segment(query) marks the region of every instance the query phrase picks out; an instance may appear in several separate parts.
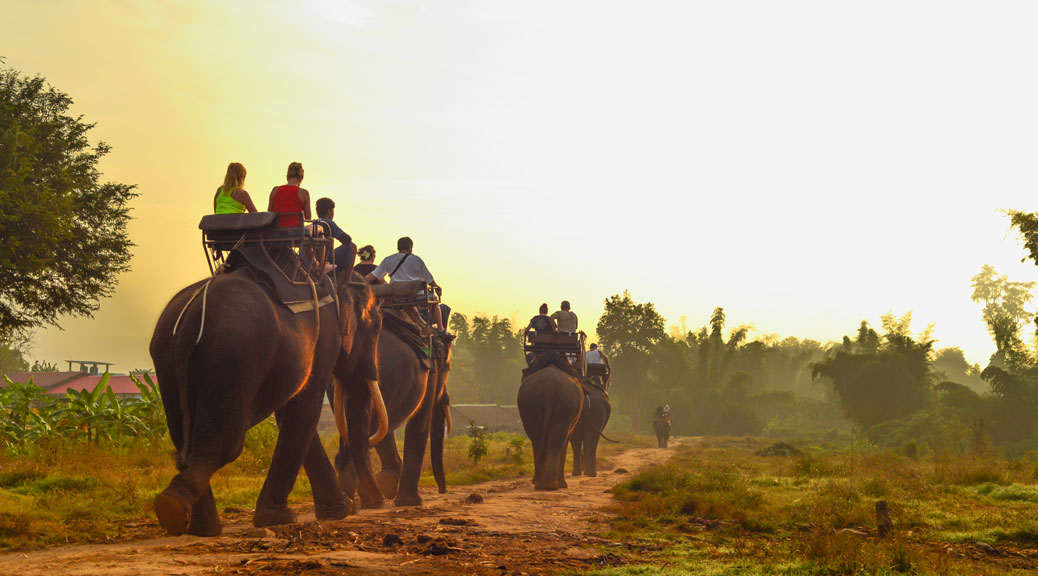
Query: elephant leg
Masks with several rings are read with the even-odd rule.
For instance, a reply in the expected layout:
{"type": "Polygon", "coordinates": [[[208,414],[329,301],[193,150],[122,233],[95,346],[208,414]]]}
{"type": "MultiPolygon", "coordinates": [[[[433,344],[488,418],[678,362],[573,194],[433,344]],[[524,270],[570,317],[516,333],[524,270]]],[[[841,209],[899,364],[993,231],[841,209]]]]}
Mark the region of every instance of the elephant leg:
{"type": "Polygon", "coordinates": [[[274,413],[279,427],[279,431],[270,468],[258,498],[253,523],[258,527],[293,523],[296,519],[286,503],[305,459],[308,454],[312,439],[315,434],[321,408],[321,402],[314,398],[314,391],[309,387],[274,413]]]}
{"type": "Polygon", "coordinates": [[[187,532],[192,535],[199,536],[219,536],[222,532],[222,526],[217,511],[215,499],[210,485],[198,500],[197,500],[192,508],[190,521],[187,532]]]}
{"type": "Polygon", "coordinates": [[[431,426],[430,429],[430,457],[433,474],[435,480],[440,494],[446,493],[447,491],[443,458],[446,430],[446,412],[447,408],[438,400],[434,406],[431,426]]]}
{"type": "MultiPolygon", "coordinates": [[[[212,475],[224,465],[234,460],[241,453],[248,424],[243,416],[215,418],[200,416],[194,418],[187,455],[178,466],[180,470],[165,490],[156,497],[155,509],[160,525],[172,535],[179,535],[192,529],[192,513],[197,512],[203,515],[194,525],[200,535],[218,530],[219,523],[216,513],[215,500],[212,496],[210,482],[212,475]],[[203,498],[202,503],[195,506],[203,498]]],[[[182,444],[182,435],[175,435],[174,445],[182,444]]],[[[203,398],[197,405],[204,406],[207,399],[203,398]]]]}
{"type": "Polygon", "coordinates": [[[540,483],[534,487],[540,490],[556,490],[565,486],[564,475],[564,467],[568,444],[568,440],[565,429],[558,426],[554,426],[549,428],[544,448],[543,460],[545,465],[540,476],[540,483]]]}
{"type": "Polygon", "coordinates": [[[583,446],[581,430],[578,428],[570,438],[570,444],[573,456],[573,461],[572,476],[581,476],[583,469],[583,446]]]}
{"type": "Polygon", "coordinates": [[[336,472],[329,461],[319,437],[316,431],[312,436],[308,452],[303,462],[303,466],[311,485],[315,508],[315,513],[318,520],[338,520],[346,517],[353,509],[353,503],[343,492],[338,483],[336,472]]]}
{"type": "Polygon", "coordinates": [[[434,398],[432,391],[427,390],[419,409],[405,425],[404,450],[401,475],[397,495],[394,502],[397,506],[420,506],[423,502],[418,493],[418,484],[429,436],[434,398]]]}
{"type": "Polygon", "coordinates": [[[599,434],[596,432],[588,431],[584,440],[584,475],[590,477],[597,477],[597,449],[599,442],[599,434]]]}
{"type": "Polygon", "coordinates": [[[383,496],[389,500],[396,497],[402,467],[402,461],[398,451],[394,434],[389,433],[375,447],[381,463],[381,469],[376,478],[383,496]]]}

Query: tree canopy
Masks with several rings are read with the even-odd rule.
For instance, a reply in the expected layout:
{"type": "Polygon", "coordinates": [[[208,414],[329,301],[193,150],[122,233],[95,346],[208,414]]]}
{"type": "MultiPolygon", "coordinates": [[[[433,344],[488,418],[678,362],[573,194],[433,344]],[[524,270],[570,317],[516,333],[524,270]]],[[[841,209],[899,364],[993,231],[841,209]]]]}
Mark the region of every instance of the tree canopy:
{"type": "Polygon", "coordinates": [[[97,163],[111,149],[103,141],[91,146],[86,133],[94,126],[68,114],[73,99],[47,84],[43,77],[25,77],[10,68],[0,69],[0,239],[0,335],[56,324],[61,314],[88,315],[98,309],[100,300],[114,293],[117,274],[129,269],[131,243],[125,231],[129,218],[129,201],[137,195],[132,185],[102,182],[97,163]]]}

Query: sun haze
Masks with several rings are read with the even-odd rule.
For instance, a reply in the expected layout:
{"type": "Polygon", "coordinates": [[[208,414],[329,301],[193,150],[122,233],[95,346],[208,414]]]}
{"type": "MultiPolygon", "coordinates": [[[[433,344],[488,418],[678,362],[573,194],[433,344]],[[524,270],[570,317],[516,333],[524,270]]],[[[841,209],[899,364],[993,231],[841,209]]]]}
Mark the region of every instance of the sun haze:
{"type": "Polygon", "coordinates": [[[394,251],[397,237],[410,235],[456,311],[527,319],[541,302],[571,301],[585,329],[592,329],[607,296],[629,290],[637,302],[652,301],[671,324],[704,325],[713,307],[724,306],[731,326],[751,322],[758,332],[830,341],[855,330],[860,319],[913,311],[918,330],[935,322],[938,347],[960,346],[972,362],[984,363],[994,348],[970,291],[970,279],[986,263],[1018,281],[1038,279],[1000,209],[1034,210],[1038,82],[1028,71],[1038,50],[1034,4],[763,2],[384,2],[42,2],[7,1],[1,57],[24,74],[40,74],[75,100],[74,112],[97,124],[89,136],[114,147],[102,166],[106,179],[139,185],[129,236],[136,244],[131,271],[119,279],[118,293],[91,319],[65,319],[61,329],[40,330],[31,357],[53,361],[76,357],[114,362],[118,371],[151,366],[146,346],[159,312],[175,291],[208,274],[197,228],[230,161],[247,166],[246,187],[262,209],[272,186],[282,183],[288,162],[302,161],[311,195],[335,200],[337,221],[359,244],[375,244],[381,259],[394,251]]]}

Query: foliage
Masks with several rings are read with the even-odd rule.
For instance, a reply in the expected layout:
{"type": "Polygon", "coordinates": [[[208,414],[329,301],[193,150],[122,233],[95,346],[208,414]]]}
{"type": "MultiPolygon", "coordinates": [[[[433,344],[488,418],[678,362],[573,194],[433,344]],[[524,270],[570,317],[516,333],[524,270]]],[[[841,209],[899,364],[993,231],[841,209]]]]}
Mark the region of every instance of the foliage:
{"type": "Polygon", "coordinates": [[[885,333],[882,338],[863,320],[860,326],[857,337],[853,342],[845,336],[843,349],[813,365],[812,376],[829,379],[840,398],[842,408],[849,418],[865,430],[883,421],[899,419],[925,407],[931,398],[932,376],[930,369],[933,341],[926,339],[915,341],[909,332],[910,315],[901,318],[884,317],[885,333]]]}
{"type": "Polygon", "coordinates": [[[515,435],[508,441],[508,454],[511,461],[517,465],[522,465],[524,462],[524,456],[525,438],[520,435],[515,435]]]}
{"type": "Polygon", "coordinates": [[[510,320],[493,317],[475,316],[471,322],[464,314],[452,313],[450,322],[451,328],[456,337],[450,376],[450,390],[455,401],[466,402],[506,404],[514,404],[520,381],[520,373],[524,366],[521,337],[516,334],[510,320]]]}
{"type": "Polygon", "coordinates": [[[57,364],[51,363],[44,360],[36,360],[28,371],[33,372],[54,372],[59,370],[57,364]]]}
{"type": "Polygon", "coordinates": [[[478,466],[479,462],[488,455],[486,425],[477,425],[474,421],[470,421],[467,432],[471,440],[468,450],[468,456],[473,462],[473,464],[478,466]]]}
{"type": "Polygon", "coordinates": [[[73,99],[47,84],[42,77],[24,77],[12,69],[0,69],[0,235],[4,240],[0,246],[0,337],[47,324],[55,324],[61,315],[88,315],[99,308],[99,300],[114,293],[117,274],[129,269],[131,243],[125,230],[129,219],[129,202],[135,195],[133,186],[102,181],[97,165],[110,149],[103,141],[92,147],[85,134],[94,126],[67,114],[73,99]]]}
{"type": "Polygon", "coordinates": [[[141,379],[130,376],[140,391],[140,397],[117,397],[108,384],[110,375],[106,372],[92,390],[69,390],[62,396],[52,396],[31,381],[17,384],[4,376],[5,387],[0,388],[0,411],[4,412],[0,424],[0,444],[13,452],[30,450],[34,444],[51,439],[67,439],[91,442],[122,443],[132,440],[154,440],[164,435],[166,424],[160,395],[149,375],[144,374],[141,379]]]}
{"type": "Polygon", "coordinates": [[[601,348],[609,355],[617,359],[639,355],[647,357],[654,345],[666,338],[663,318],[656,310],[652,303],[635,303],[629,292],[625,291],[622,296],[616,294],[605,300],[605,312],[599,320],[596,328],[601,348]]]}
{"type": "Polygon", "coordinates": [[[29,346],[29,334],[22,332],[8,332],[7,336],[0,330],[0,374],[8,374],[12,372],[23,372],[30,368],[25,356],[29,346]]]}

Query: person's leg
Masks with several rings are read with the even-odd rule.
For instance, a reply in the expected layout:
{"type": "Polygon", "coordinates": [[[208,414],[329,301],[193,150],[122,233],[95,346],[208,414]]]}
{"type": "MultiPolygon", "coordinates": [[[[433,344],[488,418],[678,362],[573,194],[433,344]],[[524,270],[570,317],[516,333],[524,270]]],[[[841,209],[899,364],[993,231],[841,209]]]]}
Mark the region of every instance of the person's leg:
{"type": "Polygon", "coordinates": [[[445,331],[449,328],[449,318],[451,311],[450,306],[442,303],[439,306],[443,323],[443,327],[445,331]]]}

